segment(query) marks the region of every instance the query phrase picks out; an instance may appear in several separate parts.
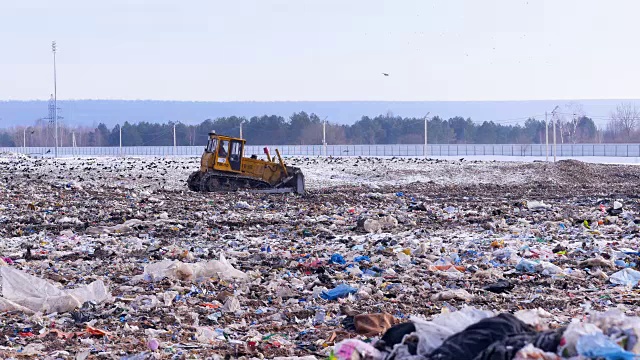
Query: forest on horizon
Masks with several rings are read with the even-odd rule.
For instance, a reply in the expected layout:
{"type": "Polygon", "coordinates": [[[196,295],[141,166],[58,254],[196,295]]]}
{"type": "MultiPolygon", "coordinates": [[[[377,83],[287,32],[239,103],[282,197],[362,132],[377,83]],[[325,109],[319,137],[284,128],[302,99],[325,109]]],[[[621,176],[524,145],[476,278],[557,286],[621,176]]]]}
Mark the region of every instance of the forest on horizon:
{"type": "MultiPolygon", "coordinates": [[[[288,118],[275,115],[256,116],[249,118],[233,116],[207,119],[196,125],[170,122],[162,123],[141,122],[137,123],[125,122],[122,126],[122,146],[163,146],[173,145],[173,134],[175,125],[177,146],[205,145],[209,131],[214,130],[220,134],[239,136],[241,122],[243,129],[243,136],[249,144],[258,145],[301,145],[322,144],[323,119],[315,114],[303,112],[294,113],[288,118]]],[[[545,119],[528,118],[523,124],[486,121],[480,123],[458,116],[445,119],[434,116],[428,119],[428,143],[435,144],[536,144],[545,142],[545,119]]],[[[328,144],[424,144],[424,118],[394,116],[390,113],[373,117],[363,116],[352,125],[337,124],[328,122],[326,126],[326,139],[328,144]]],[[[633,104],[620,104],[604,128],[597,127],[593,119],[583,114],[556,115],[557,143],[618,143],[640,142],[640,113],[633,104]]],[[[102,123],[95,127],[59,125],[60,146],[71,146],[74,136],[77,146],[118,146],[120,141],[120,125],[109,127],[102,123]]],[[[0,146],[8,147],[23,146],[54,146],[53,121],[41,119],[28,126],[16,126],[0,131],[0,146]]]]}

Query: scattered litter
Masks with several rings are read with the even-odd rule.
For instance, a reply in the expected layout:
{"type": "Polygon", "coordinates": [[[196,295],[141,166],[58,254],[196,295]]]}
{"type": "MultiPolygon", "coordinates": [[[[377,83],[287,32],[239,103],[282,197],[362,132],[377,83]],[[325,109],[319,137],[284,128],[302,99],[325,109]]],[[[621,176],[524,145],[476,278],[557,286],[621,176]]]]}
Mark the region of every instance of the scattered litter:
{"type": "Polygon", "coordinates": [[[5,341],[0,351],[5,357],[150,359],[155,358],[277,358],[294,360],[371,358],[375,360],[449,357],[485,359],[555,359],[582,356],[625,359],[640,352],[640,319],[631,316],[638,301],[640,204],[634,194],[640,167],[571,162],[516,164],[413,158],[293,158],[286,162],[304,169],[309,194],[191,193],[183,181],[198,164],[196,158],[40,159],[13,157],[0,159],[0,312],[0,334],[5,341]],[[615,198],[601,198],[602,194],[616,192],[615,198]],[[615,171],[616,177],[602,177],[615,171]]]}

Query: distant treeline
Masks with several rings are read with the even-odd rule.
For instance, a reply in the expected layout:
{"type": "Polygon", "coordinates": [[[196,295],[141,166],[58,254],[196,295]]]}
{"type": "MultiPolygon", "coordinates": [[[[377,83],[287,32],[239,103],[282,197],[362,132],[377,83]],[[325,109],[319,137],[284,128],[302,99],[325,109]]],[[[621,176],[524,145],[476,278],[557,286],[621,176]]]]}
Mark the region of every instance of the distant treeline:
{"type": "MultiPolygon", "coordinates": [[[[205,145],[209,131],[214,130],[220,134],[239,136],[241,122],[243,129],[243,135],[249,144],[258,145],[296,144],[305,145],[322,143],[322,120],[314,114],[299,112],[287,118],[275,115],[246,118],[232,116],[206,120],[198,124],[168,123],[161,124],[145,122],[135,123],[125,122],[122,126],[122,146],[165,146],[173,144],[173,130],[175,125],[177,145],[181,146],[188,145],[205,145]]],[[[510,144],[545,143],[545,119],[530,118],[522,124],[491,122],[476,123],[469,118],[456,117],[445,119],[435,116],[428,120],[428,142],[432,144],[510,144]]],[[[424,118],[404,118],[387,114],[372,118],[364,116],[352,125],[326,124],[326,139],[328,144],[420,144],[424,142],[424,118]]],[[[559,118],[557,124],[557,143],[630,142],[639,140],[636,120],[637,112],[625,117],[624,108],[622,104],[617,114],[613,114],[606,129],[598,129],[592,119],[586,116],[573,116],[569,119],[559,118]]],[[[101,124],[94,128],[85,127],[71,128],[64,126],[59,128],[60,146],[71,146],[74,137],[77,146],[119,146],[119,124],[112,128],[101,124]]],[[[27,146],[54,146],[53,127],[50,122],[42,120],[30,126],[12,128],[0,133],[0,146],[22,146],[25,141],[27,146]]]]}

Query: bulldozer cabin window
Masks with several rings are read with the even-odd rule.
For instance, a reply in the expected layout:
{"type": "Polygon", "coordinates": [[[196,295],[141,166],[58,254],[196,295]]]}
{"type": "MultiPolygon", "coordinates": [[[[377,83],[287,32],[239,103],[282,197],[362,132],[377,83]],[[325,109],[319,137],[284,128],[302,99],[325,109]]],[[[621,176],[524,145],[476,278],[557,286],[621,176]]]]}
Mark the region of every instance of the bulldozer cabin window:
{"type": "Polygon", "coordinates": [[[218,162],[222,163],[226,162],[226,158],[228,154],[229,142],[228,140],[224,140],[220,142],[220,146],[218,152],[218,162]]]}
{"type": "Polygon", "coordinates": [[[231,142],[231,150],[229,159],[230,167],[231,165],[232,170],[239,171],[241,167],[242,147],[242,142],[234,140],[232,141],[231,142]]]}
{"type": "Polygon", "coordinates": [[[206,151],[212,153],[214,152],[217,146],[217,139],[209,139],[208,142],[207,146],[206,151]]]}

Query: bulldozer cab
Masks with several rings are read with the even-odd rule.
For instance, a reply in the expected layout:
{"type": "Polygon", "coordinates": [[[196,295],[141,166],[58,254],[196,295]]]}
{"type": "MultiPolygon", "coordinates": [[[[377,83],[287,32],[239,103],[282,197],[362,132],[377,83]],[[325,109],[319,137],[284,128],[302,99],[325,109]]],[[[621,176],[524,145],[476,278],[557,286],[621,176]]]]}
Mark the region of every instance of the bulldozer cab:
{"type": "Polygon", "coordinates": [[[226,136],[217,135],[217,134],[213,132],[209,134],[209,140],[205,151],[212,155],[213,164],[202,164],[208,167],[212,167],[217,170],[235,172],[241,172],[243,155],[245,140],[226,136]]]}

